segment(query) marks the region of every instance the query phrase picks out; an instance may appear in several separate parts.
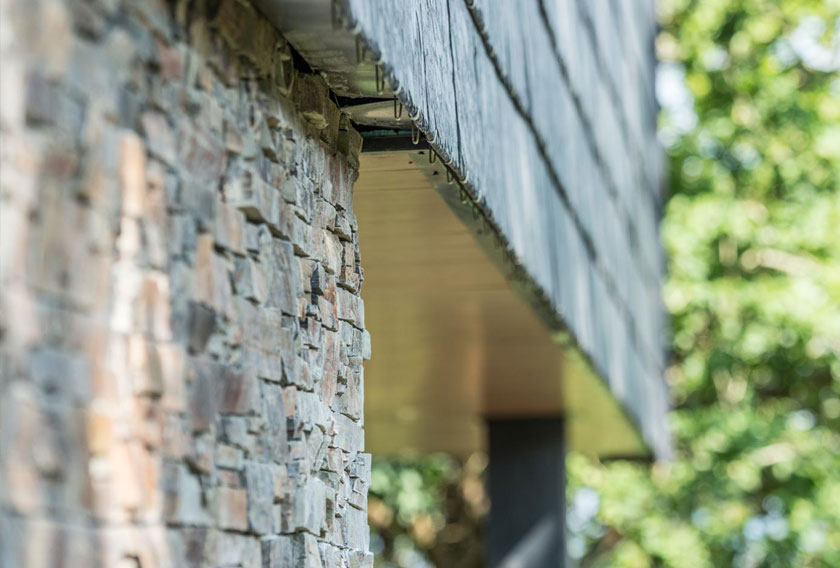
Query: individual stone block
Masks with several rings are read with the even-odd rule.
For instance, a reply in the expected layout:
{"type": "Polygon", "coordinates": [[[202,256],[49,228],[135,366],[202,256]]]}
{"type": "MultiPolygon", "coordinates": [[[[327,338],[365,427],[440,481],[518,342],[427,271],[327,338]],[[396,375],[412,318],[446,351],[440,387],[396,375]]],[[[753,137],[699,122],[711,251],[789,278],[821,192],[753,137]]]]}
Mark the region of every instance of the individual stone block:
{"type": "Polygon", "coordinates": [[[233,51],[249,59],[261,75],[270,75],[274,70],[277,45],[277,34],[275,30],[250,4],[233,0],[223,0],[220,5],[213,24],[218,27],[221,35],[233,51]]]}
{"type": "Polygon", "coordinates": [[[55,185],[45,184],[40,192],[38,210],[38,223],[30,225],[26,271],[26,283],[37,290],[82,308],[89,308],[108,301],[108,291],[104,288],[109,284],[111,264],[108,256],[93,254],[83,232],[79,235],[79,229],[92,226],[90,211],[75,200],[70,193],[55,185]],[[67,237],[75,233],[74,239],[67,237]]]}
{"type": "Polygon", "coordinates": [[[27,262],[26,258],[28,251],[27,244],[29,228],[29,218],[22,208],[15,207],[3,200],[0,204],[0,229],[2,229],[2,236],[0,236],[0,283],[5,287],[11,282],[21,283],[24,279],[27,262]]]}
{"type": "Polygon", "coordinates": [[[133,334],[126,338],[128,362],[128,369],[131,374],[132,382],[136,394],[158,395],[162,393],[163,387],[163,373],[162,364],[155,344],[148,341],[141,334],[133,334]]]}
{"type": "Polygon", "coordinates": [[[347,373],[345,378],[344,387],[338,397],[338,411],[346,415],[355,420],[360,420],[362,416],[363,404],[363,371],[359,365],[357,369],[352,370],[347,373]]]}
{"type": "MultiPolygon", "coordinates": [[[[36,442],[44,433],[47,417],[45,413],[38,403],[37,390],[33,385],[23,381],[15,381],[8,386],[0,403],[3,419],[0,423],[0,441],[3,445],[4,455],[2,475],[4,483],[0,485],[0,500],[15,513],[23,515],[31,515],[37,510],[45,506],[48,498],[39,469],[35,462],[32,449],[36,442]]],[[[46,452],[48,456],[54,452],[46,452]]]]}
{"type": "Polygon", "coordinates": [[[228,204],[241,210],[250,221],[266,223],[275,234],[288,239],[294,234],[294,216],[289,205],[284,202],[279,191],[265,183],[257,172],[244,164],[241,160],[235,160],[229,169],[223,183],[223,193],[228,204]]]}
{"type": "Polygon", "coordinates": [[[347,507],[344,511],[344,522],[342,523],[344,542],[347,547],[366,552],[369,548],[369,532],[367,522],[367,514],[366,510],[359,509],[352,507],[347,507]]]}
{"type": "Polygon", "coordinates": [[[166,535],[167,548],[171,557],[172,565],[187,568],[201,568],[204,562],[205,552],[205,548],[207,544],[209,530],[206,528],[180,527],[178,528],[167,528],[166,535]]]}
{"type": "Polygon", "coordinates": [[[132,131],[125,131],[121,142],[120,163],[120,177],[122,192],[122,213],[131,217],[139,217],[143,215],[145,208],[146,187],[145,172],[145,149],[141,138],[132,131]]]}
{"type": "Polygon", "coordinates": [[[77,527],[47,519],[29,519],[0,515],[0,565],[6,567],[37,568],[62,564],[80,566],[92,566],[100,561],[100,556],[95,552],[102,539],[94,531],[86,527],[77,527]]]}
{"type": "Polygon", "coordinates": [[[221,430],[220,439],[243,451],[244,457],[248,457],[254,454],[256,447],[255,437],[248,431],[248,421],[246,417],[232,416],[225,416],[220,418],[221,430]]]}
{"type": "Polygon", "coordinates": [[[360,164],[359,159],[362,150],[363,142],[363,138],[359,132],[352,128],[349,130],[343,131],[339,131],[338,136],[337,147],[338,151],[346,155],[348,162],[353,168],[358,169],[360,164]]]}
{"type": "Polygon", "coordinates": [[[265,305],[271,308],[280,308],[285,314],[294,316],[298,315],[297,298],[303,295],[303,291],[298,274],[299,266],[294,256],[294,250],[291,244],[283,240],[271,238],[270,240],[264,240],[259,267],[268,283],[268,290],[265,305]],[[278,278],[277,274],[284,274],[285,278],[278,278]]]}
{"type": "Polygon", "coordinates": [[[216,315],[214,311],[205,306],[195,302],[190,302],[188,306],[187,333],[187,342],[188,348],[191,353],[196,354],[203,352],[210,337],[216,329],[216,315]]]}
{"type": "Polygon", "coordinates": [[[311,465],[310,473],[313,473],[320,469],[325,459],[329,440],[326,437],[323,431],[319,428],[314,428],[305,434],[305,439],[307,451],[307,460],[311,465]]]}
{"type": "Polygon", "coordinates": [[[228,414],[251,414],[259,412],[261,408],[258,379],[252,370],[239,370],[225,367],[221,373],[219,386],[220,396],[219,411],[228,414]]]}
{"type": "Polygon", "coordinates": [[[334,206],[327,201],[322,199],[318,199],[314,208],[314,213],[312,221],[312,226],[317,229],[332,231],[336,230],[337,220],[337,213],[334,206]]]}
{"type": "Polygon", "coordinates": [[[145,111],[141,117],[141,125],[148,149],[150,154],[156,157],[169,166],[175,166],[177,158],[177,150],[176,139],[165,115],[159,112],[151,111],[145,111]]]}
{"type": "Polygon", "coordinates": [[[177,415],[173,414],[168,414],[164,418],[161,449],[164,457],[173,460],[179,460],[184,459],[189,452],[189,448],[192,432],[188,420],[177,415]]]}
{"type": "Polygon", "coordinates": [[[287,411],[289,410],[288,405],[292,405],[291,411],[287,415],[291,422],[290,432],[297,435],[301,432],[310,430],[317,427],[326,432],[332,419],[330,410],[317,393],[298,390],[293,387],[287,387],[284,391],[284,396],[287,396],[287,411]]]}
{"type": "Polygon", "coordinates": [[[364,450],[364,434],[361,426],[350,418],[342,414],[335,415],[336,425],[336,433],[334,443],[335,446],[347,452],[354,453],[364,450]]]}
{"type": "MultiPolygon", "coordinates": [[[[171,25],[168,8],[165,2],[161,0],[153,0],[148,2],[140,2],[138,1],[130,2],[127,10],[132,14],[135,19],[139,19],[148,27],[148,31],[164,38],[169,38],[171,34],[171,25]]],[[[116,9],[116,6],[108,6],[106,10],[111,11],[116,9]]]]}
{"type": "Polygon", "coordinates": [[[186,354],[181,346],[170,343],[156,343],[157,356],[160,364],[163,381],[163,389],[160,400],[162,411],[179,412],[185,409],[186,405],[185,377],[186,367],[186,354]]]}
{"type": "Polygon", "coordinates": [[[328,98],[329,90],[324,80],[318,75],[301,73],[296,76],[296,80],[293,88],[292,99],[302,116],[319,132],[328,126],[328,120],[332,114],[329,109],[332,105],[328,98]]]}
{"type": "Polygon", "coordinates": [[[322,468],[322,470],[326,472],[337,473],[343,470],[343,462],[342,453],[339,448],[332,447],[328,448],[325,462],[322,468]]]}
{"type": "Polygon", "coordinates": [[[287,502],[288,506],[288,513],[284,520],[282,532],[307,532],[312,535],[321,535],[326,526],[326,496],[324,483],[317,477],[304,477],[298,479],[290,494],[287,502]]]}
{"type": "Polygon", "coordinates": [[[145,333],[157,341],[169,341],[173,338],[171,325],[172,321],[171,312],[172,302],[170,292],[170,282],[167,275],[158,271],[147,271],[140,276],[139,288],[135,297],[131,298],[129,307],[133,313],[134,330],[145,333]]]}
{"type": "Polygon", "coordinates": [[[324,328],[335,332],[339,327],[339,323],[337,315],[337,306],[334,297],[335,290],[333,289],[333,301],[328,300],[326,296],[317,298],[318,306],[318,316],[324,328]]]}
{"type": "Polygon", "coordinates": [[[262,557],[263,563],[262,568],[286,568],[295,566],[295,548],[294,537],[284,535],[266,537],[261,540],[262,550],[262,557]]]}
{"type": "Polygon", "coordinates": [[[273,134],[264,118],[260,117],[256,119],[257,141],[264,157],[273,162],[278,162],[279,159],[273,134]]]}
{"type": "Polygon", "coordinates": [[[82,355],[73,352],[46,348],[39,348],[30,353],[28,359],[28,371],[31,383],[44,393],[51,393],[58,399],[67,404],[73,403],[82,404],[90,401],[92,393],[90,361],[82,355]]]}
{"type": "Polygon", "coordinates": [[[190,362],[190,371],[191,385],[189,397],[189,407],[193,432],[202,432],[208,430],[215,421],[215,417],[219,406],[216,389],[218,377],[220,373],[220,366],[211,360],[198,358],[192,358],[190,362]]]}
{"type": "Polygon", "coordinates": [[[347,504],[358,509],[363,509],[366,507],[367,499],[367,485],[360,480],[358,478],[352,482],[351,492],[347,499],[347,504]]]}
{"type": "Polygon", "coordinates": [[[337,304],[338,318],[353,324],[357,328],[364,328],[364,312],[362,298],[343,288],[337,288],[337,304]]]}
{"type": "MultiPolygon", "coordinates": [[[[59,105],[58,100],[60,96],[58,84],[49,80],[44,74],[37,72],[30,72],[25,79],[25,90],[24,109],[26,122],[30,125],[51,125],[55,123],[59,105]]],[[[71,141],[74,136],[70,136],[71,141]]]]}
{"type": "Polygon", "coordinates": [[[342,160],[332,160],[327,167],[327,174],[328,182],[324,185],[330,189],[328,200],[335,205],[337,210],[342,211],[352,211],[352,206],[353,186],[354,176],[352,171],[347,163],[342,160]]]}
{"type": "Polygon", "coordinates": [[[359,550],[349,550],[346,554],[348,568],[373,568],[374,564],[374,557],[373,553],[359,550]]]}
{"type": "Polygon", "coordinates": [[[364,482],[369,484],[371,473],[371,464],[372,466],[371,454],[365,453],[359,453],[351,463],[349,469],[349,474],[352,479],[356,479],[363,480],[364,482]]]}
{"type": "Polygon", "coordinates": [[[170,216],[168,224],[169,228],[168,232],[169,240],[167,244],[169,253],[172,258],[184,258],[191,262],[194,257],[197,238],[197,228],[196,223],[191,215],[183,215],[179,214],[170,216]]]}
{"type": "Polygon", "coordinates": [[[158,60],[161,70],[161,74],[164,79],[175,80],[183,79],[185,75],[185,60],[188,52],[186,44],[171,42],[173,43],[157,41],[158,55],[158,60]]]}
{"type": "Polygon", "coordinates": [[[255,373],[258,377],[277,382],[297,376],[298,357],[292,331],[285,327],[283,321],[283,312],[277,308],[257,308],[245,300],[239,299],[235,302],[239,327],[238,339],[242,353],[242,365],[255,373]]]}
{"type": "Polygon", "coordinates": [[[241,255],[245,255],[244,242],[244,230],[245,218],[242,212],[230,205],[221,202],[216,210],[216,217],[213,227],[213,234],[216,246],[222,247],[234,253],[241,255]]]}
{"type": "Polygon", "coordinates": [[[215,422],[216,413],[248,414],[258,412],[260,408],[259,388],[256,376],[250,372],[241,372],[205,357],[190,359],[191,390],[190,399],[190,407],[193,429],[198,432],[207,430],[215,422]]]}
{"type": "Polygon", "coordinates": [[[215,186],[196,181],[190,177],[180,179],[177,192],[177,207],[190,214],[196,221],[198,231],[203,233],[212,231],[217,209],[220,205],[216,197],[215,186]]]}
{"type": "Polygon", "coordinates": [[[353,237],[353,225],[351,224],[350,213],[346,211],[342,211],[341,213],[336,215],[336,218],[334,232],[339,238],[345,241],[352,241],[353,237]]]}
{"type": "Polygon", "coordinates": [[[278,92],[284,97],[288,97],[291,93],[297,73],[294,64],[291,50],[289,44],[281,36],[279,39],[280,47],[278,47],[278,56],[275,61],[275,68],[274,77],[278,92]]]}
{"type": "Polygon", "coordinates": [[[247,531],[249,527],[248,516],[248,499],[249,495],[247,491],[242,489],[220,486],[211,490],[211,508],[214,512],[214,519],[218,527],[224,529],[240,531],[247,531]]]}
{"type": "Polygon", "coordinates": [[[198,236],[195,263],[195,294],[196,300],[210,307],[223,314],[228,314],[231,310],[231,300],[232,292],[226,259],[214,251],[213,237],[207,233],[198,236]]]}
{"type": "Polygon", "coordinates": [[[325,108],[326,127],[321,130],[321,139],[328,148],[335,150],[338,146],[339,130],[342,114],[340,110],[336,105],[329,101],[325,108]]]}
{"type": "Polygon", "coordinates": [[[323,265],[319,262],[315,262],[312,266],[310,281],[311,290],[312,294],[323,296],[327,289],[326,273],[323,265]]]}
{"type": "Polygon", "coordinates": [[[191,109],[194,113],[194,122],[200,125],[210,135],[216,137],[216,142],[221,143],[221,138],[223,134],[224,116],[219,98],[208,92],[214,89],[216,81],[209,73],[203,75],[202,79],[206,79],[206,84],[202,90],[192,90],[188,91],[191,109]]]}
{"type": "Polygon", "coordinates": [[[275,502],[279,502],[285,496],[289,481],[288,469],[285,464],[271,464],[271,469],[274,481],[275,497],[275,502]]]}
{"type": "Polygon", "coordinates": [[[246,462],[244,468],[248,499],[247,516],[250,530],[259,534],[267,534],[272,532],[273,524],[274,482],[274,475],[269,465],[255,462],[246,462]]]}
{"type": "Polygon", "coordinates": [[[323,328],[317,318],[318,311],[316,307],[311,304],[307,304],[306,309],[306,314],[305,323],[300,326],[301,334],[301,340],[304,346],[310,348],[305,351],[306,354],[316,349],[322,344],[324,331],[323,328]]]}
{"type": "Polygon", "coordinates": [[[299,479],[304,479],[312,469],[306,445],[303,440],[305,435],[302,431],[293,435],[290,431],[289,452],[287,462],[288,465],[287,470],[293,486],[299,479]]]}
{"type": "Polygon", "coordinates": [[[323,568],[317,540],[315,537],[309,534],[304,534],[295,536],[295,568],[323,568]]]}
{"type": "Polygon", "coordinates": [[[266,225],[260,223],[246,222],[245,229],[244,243],[247,252],[254,257],[256,257],[260,250],[260,233],[263,231],[270,232],[266,225]]]}
{"type": "Polygon", "coordinates": [[[335,294],[334,290],[336,283],[336,276],[341,268],[341,256],[342,248],[339,239],[331,233],[325,231],[324,236],[324,260],[323,264],[326,274],[323,289],[325,298],[329,301],[335,303],[335,294]]]}
{"type": "Polygon", "coordinates": [[[226,156],[225,147],[216,136],[200,127],[182,123],[178,145],[179,151],[179,163],[185,173],[189,175],[195,183],[205,187],[215,187],[222,176],[226,163],[226,156]]]}
{"type": "Polygon", "coordinates": [[[366,329],[362,333],[362,345],[360,354],[363,360],[370,360],[372,353],[371,337],[370,333],[366,329]]]}
{"type": "Polygon", "coordinates": [[[163,187],[154,187],[150,184],[147,191],[146,202],[146,212],[140,225],[143,243],[143,248],[148,264],[155,269],[166,270],[168,263],[168,254],[169,224],[167,206],[167,195],[163,187]]]}
{"type": "Polygon", "coordinates": [[[208,533],[204,549],[205,562],[211,566],[249,566],[262,567],[262,547],[259,539],[250,535],[211,529],[208,533]]]}
{"type": "Polygon", "coordinates": [[[163,471],[163,484],[165,499],[165,512],[167,521],[173,524],[182,525],[205,526],[209,524],[209,516],[203,505],[201,488],[198,478],[190,473],[186,466],[175,464],[165,464],[163,471]]]}
{"type": "Polygon", "coordinates": [[[318,248],[319,241],[318,236],[318,230],[313,228],[311,224],[302,215],[301,210],[296,210],[296,214],[291,219],[291,241],[295,251],[300,256],[316,258],[323,255],[318,255],[318,248]]]}
{"type": "Polygon", "coordinates": [[[341,269],[339,275],[339,282],[341,286],[352,292],[357,292],[360,284],[360,274],[357,266],[356,249],[354,244],[350,242],[344,242],[342,253],[342,260],[341,269]]]}
{"type": "Polygon", "coordinates": [[[323,568],[344,568],[344,562],[342,550],[325,542],[319,542],[320,553],[323,565],[323,568]]]}
{"type": "Polygon", "coordinates": [[[215,463],[217,467],[226,469],[241,470],[243,466],[243,451],[239,448],[223,443],[217,443],[215,450],[215,463]]]}
{"type": "Polygon", "coordinates": [[[268,296],[268,284],[266,272],[261,269],[257,261],[247,258],[237,258],[234,262],[234,287],[236,294],[253,302],[259,304],[264,304],[268,296]]]}
{"type": "Polygon", "coordinates": [[[340,346],[338,334],[331,331],[326,331],[324,337],[321,348],[318,352],[319,356],[317,362],[319,370],[321,390],[321,397],[325,404],[332,406],[337,390],[340,346]]]}

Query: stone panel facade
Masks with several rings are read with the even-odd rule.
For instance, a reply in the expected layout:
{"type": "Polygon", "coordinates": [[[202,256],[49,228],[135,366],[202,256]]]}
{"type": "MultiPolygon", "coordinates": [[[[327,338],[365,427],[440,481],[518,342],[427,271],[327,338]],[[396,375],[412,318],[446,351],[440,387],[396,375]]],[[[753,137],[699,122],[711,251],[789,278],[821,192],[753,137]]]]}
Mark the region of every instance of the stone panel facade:
{"type": "MultiPolygon", "coordinates": [[[[338,0],[346,35],[356,35],[417,125],[475,205],[474,209],[500,238],[496,246],[506,252],[509,264],[522,269],[521,286],[555,331],[566,333],[635,423],[653,454],[666,458],[671,451],[666,421],[668,393],[664,378],[664,311],[661,301],[662,254],[658,236],[662,155],[656,141],[656,107],[653,95],[654,9],[651,0],[535,0],[528,2],[485,0],[398,2],[388,0],[338,0]]],[[[322,57],[321,66],[330,72],[331,57],[322,57]]],[[[298,0],[310,4],[325,4],[327,0],[298,0]]]]}
{"type": "Polygon", "coordinates": [[[371,567],[365,507],[371,457],[364,453],[362,363],[371,353],[359,291],[362,279],[352,198],[360,141],[319,77],[298,71],[288,45],[250,5],[241,1],[83,0],[3,0],[0,4],[0,99],[0,564],[1,568],[70,567],[371,567]]]}

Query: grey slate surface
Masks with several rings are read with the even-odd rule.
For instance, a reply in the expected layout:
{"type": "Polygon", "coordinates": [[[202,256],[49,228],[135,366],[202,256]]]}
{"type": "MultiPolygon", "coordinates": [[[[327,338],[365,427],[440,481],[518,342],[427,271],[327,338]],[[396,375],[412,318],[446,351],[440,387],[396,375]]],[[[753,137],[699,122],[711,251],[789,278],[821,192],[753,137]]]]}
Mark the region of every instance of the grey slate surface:
{"type": "Polygon", "coordinates": [[[391,83],[439,151],[468,180],[529,273],[567,323],[575,339],[640,426],[644,437],[657,455],[668,455],[669,445],[664,421],[668,392],[664,383],[663,314],[659,291],[663,265],[658,235],[658,219],[661,154],[655,138],[655,103],[653,97],[653,6],[651,0],[424,0],[397,2],[390,0],[347,0],[348,13],[360,34],[377,53],[391,83]]]}

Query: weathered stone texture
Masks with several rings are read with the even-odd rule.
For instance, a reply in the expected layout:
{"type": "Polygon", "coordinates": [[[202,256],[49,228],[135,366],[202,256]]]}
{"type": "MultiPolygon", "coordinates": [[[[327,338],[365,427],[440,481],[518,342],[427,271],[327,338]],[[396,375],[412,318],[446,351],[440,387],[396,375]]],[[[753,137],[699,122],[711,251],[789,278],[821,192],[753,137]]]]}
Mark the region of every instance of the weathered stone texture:
{"type": "MultiPolygon", "coordinates": [[[[661,304],[662,256],[657,232],[662,160],[656,141],[656,108],[653,92],[654,9],[652,0],[534,0],[527,2],[491,0],[396,2],[389,0],[344,0],[337,2],[350,29],[367,45],[392,86],[399,85],[399,99],[441,158],[458,172],[477,205],[472,214],[483,211],[510,253],[507,260],[525,272],[516,284],[554,323],[556,329],[570,332],[579,348],[639,428],[646,443],[658,456],[671,454],[666,419],[668,400],[664,374],[664,311],[661,304]],[[412,26],[394,26],[408,20],[412,26]]],[[[329,57],[317,62],[335,78],[329,57]]]]}
{"type": "Polygon", "coordinates": [[[362,279],[352,196],[361,139],[333,103],[321,77],[296,72],[287,42],[245,1],[7,0],[0,2],[0,356],[0,568],[64,566],[199,567],[372,566],[365,510],[370,469],[362,425],[362,361],[371,355],[359,291],[362,279]]]}

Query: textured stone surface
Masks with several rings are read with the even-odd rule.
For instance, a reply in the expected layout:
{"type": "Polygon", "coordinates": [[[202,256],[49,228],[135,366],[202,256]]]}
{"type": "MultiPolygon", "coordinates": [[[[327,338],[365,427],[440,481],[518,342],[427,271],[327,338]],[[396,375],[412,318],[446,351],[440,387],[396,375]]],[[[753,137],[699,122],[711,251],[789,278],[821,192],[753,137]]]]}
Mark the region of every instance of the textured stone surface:
{"type": "Polygon", "coordinates": [[[524,269],[521,287],[537,290],[526,295],[557,320],[556,329],[568,331],[639,427],[647,444],[659,455],[668,456],[670,445],[665,419],[669,400],[664,379],[664,312],[660,294],[663,260],[658,235],[662,159],[655,135],[656,104],[653,95],[653,40],[655,33],[653,3],[649,0],[536,0],[529,2],[501,2],[494,0],[395,2],[388,0],[342,0],[348,29],[363,38],[392,85],[399,85],[400,100],[445,163],[452,164],[512,254],[513,262],[524,269]],[[393,25],[410,20],[411,26],[393,25]]]}
{"type": "Polygon", "coordinates": [[[333,103],[320,76],[296,74],[287,43],[246,1],[234,0],[207,3],[122,0],[8,0],[0,3],[2,102],[0,120],[0,566],[20,568],[61,566],[202,567],[371,566],[365,513],[369,466],[362,426],[362,359],[370,355],[360,291],[362,276],[351,200],[360,140],[333,103]]]}

